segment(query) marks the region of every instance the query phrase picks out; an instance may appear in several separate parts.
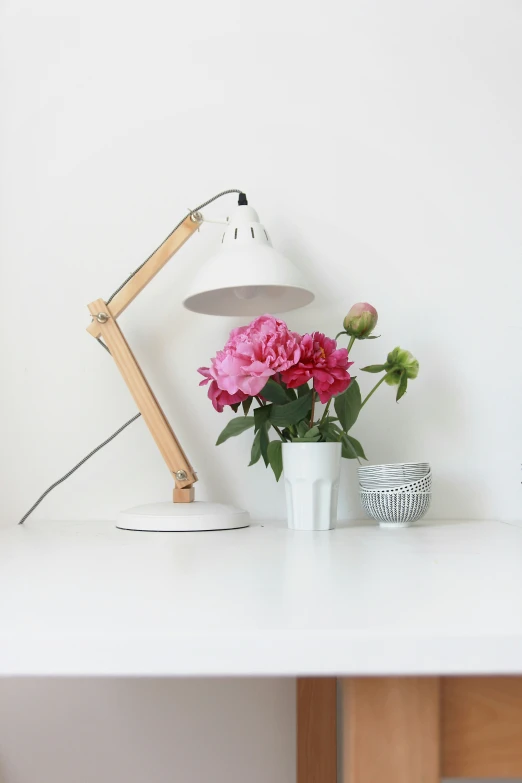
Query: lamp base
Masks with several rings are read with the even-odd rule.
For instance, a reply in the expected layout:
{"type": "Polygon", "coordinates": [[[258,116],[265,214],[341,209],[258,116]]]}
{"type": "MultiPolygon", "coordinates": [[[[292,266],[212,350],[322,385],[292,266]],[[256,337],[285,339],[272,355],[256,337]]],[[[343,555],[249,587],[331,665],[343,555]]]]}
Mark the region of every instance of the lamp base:
{"type": "Polygon", "coordinates": [[[248,512],[231,506],[218,503],[196,501],[188,503],[159,502],[136,507],[120,512],[116,525],[120,529],[127,530],[157,532],[198,532],[244,528],[249,526],[250,520],[248,512]]]}

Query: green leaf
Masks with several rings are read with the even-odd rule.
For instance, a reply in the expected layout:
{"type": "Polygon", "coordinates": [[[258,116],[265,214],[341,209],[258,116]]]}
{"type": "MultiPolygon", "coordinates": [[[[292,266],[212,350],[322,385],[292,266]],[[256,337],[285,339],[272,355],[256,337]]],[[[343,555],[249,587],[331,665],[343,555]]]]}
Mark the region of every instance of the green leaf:
{"type": "Polygon", "coordinates": [[[297,436],[301,438],[305,436],[309,428],[307,423],[304,421],[299,421],[296,426],[297,432],[297,436]]]}
{"type": "Polygon", "coordinates": [[[407,373],[403,369],[400,375],[400,380],[396,396],[396,403],[403,397],[407,390],[407,386],[408,380],[407,373]]]}
{"type": "Polygon", "coordinates": [[[236,403],[229,406],[231,407],[231,409],[235,412],[233,413],[237,413],[237,412],[239,408],[240,403],[236,403]]]}
{"type": "Polygon", "coordinates": [[[300,397],[305,396],[309,391],[310,393],[310,389],[307,383],[302,385],[297,388],[297,396],[300,397]]]}
{"type": "Polygon", "coordinates": [[[291,399],[288,395],[286,390],[279,384],[270,377],[260,393],[261,396],[271,402],[279,404],[287,404],[291,399]]]}
{"type": "Polygon", "coordinates": [[[310,428],[308,428],[308,429],[304,436],[302,436],[304,440],[311,439],[315,438],[315,437],[320,435],[320,431],[318,426],[317,425],[310,428]]]}
{"type": "Polygon", "coordinates": [[[364,339],[370,340],[379,339],[381,335],[371,335],[364,338],[362,339],[364,339]]]}
{"type": "Polygon", "coordinates": [[[328,416],[323,420],[320,421],[321,425],[326,424],[337,422],[337,417],[329,416],[328,416]]]}
{"type": "Polygon", "coordinates": [[[280,440],[274,440],[269,443],[268,450],[268,459],[274,473],[276,480],[278,482],[283,470],[282,455],[282,444],[280,440]]]}
{"type": "Polygon", "coordinates": [[[259,430],[260,442],[259,440],[261,456],[262,456],[265,463],[265,467],[269,466],[268,465],[268,449],[269,445],[268,424],[263,424],[259,430]]]}
{"type": "Polygon", "coordinates": [[[267,422],[270,416],[272,405],[265,406],[261,406],[254,409],[255,429],[256,432],[267,422]]]}
{"type": "Polygon", "coordinates": [[[365,454],[362,446],[358,440],[349,435],[344,434],[343,443],[344,445],[344,439],[345,437],[355,452],[356,456],[361,458],[367,461],[367,458],[365,454]]]}
{"type": "Polygon", "coordinates": [[[249,411],[253,401],[253,397],[248,397],[247,399],[242,402],[242,406],[245,417],[246,416],[248,415],[249,411]]]}
{"type": "Polygon", "coordinates": [[[217,439],[216,445],[219,445],[231,437],[236,436],[254,426],[254,417],[241,417],[230,420],[217,439]]]}
{"type": "Polygon", "coordinates": [[[261,430],[259,430],[255,435],[251,451],[251,460],[249,466],[256,464],[259,460],[261,456],[260,437],[261,430]]]}
{"type": "Polygon", "coordinates": [[[373,373],[379,373],[386,370],[386,365],[380,364],[381,365],[377,364],[375,365],[371,365],[361,368],[361,370],[366,372],[373,373]]]}
{"type": "Polygon", "coordinates": [[[308,395],[299,397],[298,399],[284,405],[273,405],[270,414],[270,421],[275,425],[279,427],[285,427],[290,426],[299,422],[310,412],[312,404],[312,392],[308,389],[308,395]]]}
{"type": "Polygon", "coordinates": [[[335,410],[344,431],[346,432],[351,429],[358,417],[362,404],[360,389],[357,382],[354,378],[344,393],[334,398],[334,404],[335,410]]]}
{"type": "Polygon", "coordinates": [[[318,424],[311,428],[304,422],[299,423],[305,425],[304,432],[302,426],[299,430],[299,434],[298,437],[292,437],[293,442],[320,442],[322,435],[318,424]]]}
{"type": "Polygon", "coordinates": [[[327,424],[323,424],[320,428],[322,434],[326,442],[339,442],[343,433],[339,426],[333,423],[329,423],[327,424]]]}
{"type": "Polygon", "coordinates": [[[355,448],[348,438],[345,432],[342,437],[342,457],[349,459],[359,459],[355,448]]]}

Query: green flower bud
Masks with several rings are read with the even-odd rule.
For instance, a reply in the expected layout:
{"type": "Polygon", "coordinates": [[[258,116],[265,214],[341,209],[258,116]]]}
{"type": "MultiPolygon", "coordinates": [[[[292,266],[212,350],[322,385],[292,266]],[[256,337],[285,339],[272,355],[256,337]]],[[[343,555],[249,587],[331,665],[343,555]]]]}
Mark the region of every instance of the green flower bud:
{"type": "Polygon", "coordinates": [[[414,379],[418,376],[419,368],[419,363],[409,351],[397,347],[388,354],[386,365],[384,365],[385,369],[388,374],[385,379],[387,384],[391,386],[399,384],[403,370],[408,380],[414,379]]]}

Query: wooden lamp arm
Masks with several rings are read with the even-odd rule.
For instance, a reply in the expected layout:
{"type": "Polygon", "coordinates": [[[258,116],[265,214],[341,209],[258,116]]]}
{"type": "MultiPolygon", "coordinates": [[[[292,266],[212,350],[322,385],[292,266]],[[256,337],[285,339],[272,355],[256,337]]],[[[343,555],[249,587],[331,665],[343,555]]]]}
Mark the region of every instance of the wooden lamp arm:
{"type": "MultiPolygon", "coordinates": [[[[131,278],[109,301],[109,303],[105,306],[109,308],[111,317],[116,318],[120,315],[174,255],[198,229],[202,222],[200,214],[196,213],[195,215],[187,217],[167,238],[131,278]]],[[[87,330],[92,336],[99,337],[98,323],[95,320],[87,330]]]]}
{"type": "Polygon", "coordinates": [[[201,216],[197,214],[188,217],[177,227],[140,268],[107,303],[102,299],[95,300],[88,305],[93,321],[87,330],[93,337],[103,339],[132,395],[139,410],[165,462],[175,481],[174,502],[191,502],[194,498],[193,484],[197,481],[197,476],[158,402],[117,323],[116,319],[128,306],[170,259],[197,230],[201,222],[201,216]]]}

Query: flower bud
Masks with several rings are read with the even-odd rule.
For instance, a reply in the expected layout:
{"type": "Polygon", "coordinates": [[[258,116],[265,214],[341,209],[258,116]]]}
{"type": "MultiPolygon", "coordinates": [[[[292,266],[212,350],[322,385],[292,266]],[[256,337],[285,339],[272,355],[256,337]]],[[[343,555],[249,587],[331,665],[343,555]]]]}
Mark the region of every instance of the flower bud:
{"type": "Polygon", "coordinates": [[[409,351],[397,347],[388,354],[387,361],[385,365],[385,370],[389,373],[385,379],[387,384],[392,385],[398,385],[400,381],[403,371],[407,379],[411,380],[417,377],[419,370],[419,363],[409,351]]]}
{"type": "Polygon", "coordinates": [[[375,308],[371,305],[367,303],[358,303],[353,305],[344,320],[343,324],[347,334],[358,339],[364,339],[368,337],[374,329],[377,324],[378,318],[378,314],[375,308]]]}

